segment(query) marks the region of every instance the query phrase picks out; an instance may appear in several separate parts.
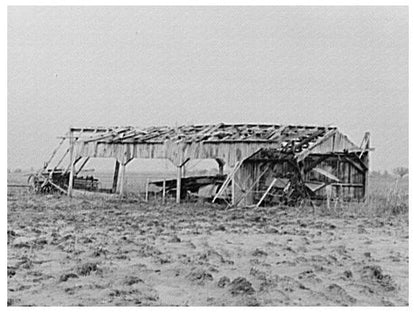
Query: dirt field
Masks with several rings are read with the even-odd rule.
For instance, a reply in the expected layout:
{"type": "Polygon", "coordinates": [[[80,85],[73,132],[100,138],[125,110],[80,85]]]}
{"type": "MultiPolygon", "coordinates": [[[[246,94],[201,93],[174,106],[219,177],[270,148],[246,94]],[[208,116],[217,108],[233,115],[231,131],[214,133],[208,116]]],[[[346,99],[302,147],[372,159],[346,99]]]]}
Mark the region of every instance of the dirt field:
{"type": "Polygon", "coordinates": [[[204,204],[164,205],[114,199],[69,198],[56,195],[32,195],[19,188],[9,188],[8,196],[8,304],[21,306],[82,305],[238,305],[408,305],[408,221],[406,215],[386,217],[358,217],[346,214],[337,218],[318,214],[273,208],[251,209],[231,209],[224,211],[223,207],[204,204]]]}

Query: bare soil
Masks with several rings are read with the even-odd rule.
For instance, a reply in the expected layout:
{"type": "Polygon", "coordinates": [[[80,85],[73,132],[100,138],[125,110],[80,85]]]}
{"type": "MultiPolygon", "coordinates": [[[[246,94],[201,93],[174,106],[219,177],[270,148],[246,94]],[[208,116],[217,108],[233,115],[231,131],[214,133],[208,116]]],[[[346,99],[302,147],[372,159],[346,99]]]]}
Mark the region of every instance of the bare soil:
{"type": "Polygon", "coordinates": [[[246,305],[251,306],[310,305],[379,305],[408,305],[408,221],[405,215],[388,217],[324,216],[305,212],[301,214],[290,208],[284,210],[275,208],[249,209],[229,209],[225,211],[223,207],[206,204],[165,204],[97,198],[70,198],[56,195],[32,195],[21,189],[9,188],[8,196],[8,305],[25,306],[95,306],[99,305],[164,306],[246,305]]]}

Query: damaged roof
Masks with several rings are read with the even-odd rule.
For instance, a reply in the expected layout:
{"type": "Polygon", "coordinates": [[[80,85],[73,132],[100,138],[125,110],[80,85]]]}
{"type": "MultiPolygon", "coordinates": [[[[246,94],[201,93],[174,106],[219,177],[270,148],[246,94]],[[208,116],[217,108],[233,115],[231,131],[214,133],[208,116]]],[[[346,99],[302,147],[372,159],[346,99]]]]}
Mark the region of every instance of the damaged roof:
{"type": "Polygon", "coordinates": [[[221,123],[213,125],[188,125],[175,127],[167,126],[156,126],[144,128],[135,127],[89,128],[71,128],[71,133],[75,139],[78,156],[91,157],[115,157],[121,160],[137,158],[168,158],[177,163],[181,163],[187,158],[197,159],[214,158],[222,159],[229,165],[234,165],[236,162],[251,156],[255,157],[276,152],[282,154],[295,156],[299,162],[311,153],[341,152],[361,150],[335,127],[292,125],[260,124],[225,124],[221,123]]]}
{"type": "Polygon", "coordinates": [[[336,127],[305,126],[293,125],[253,124],[225,124],[221,123],[214,125],[193,125],[173,127],[165,126],[155,126],[146,128],[126,127],[100,128],[72,128],[73,131],[78,132],[79,141],[84,142],[92,142],[113,144],[120,143],[147,144],[164,143],[168,141],[175,143],[234,143],[232,142],[280,143],[282,149],[299,149],[307,147],[309,144],[315,142],[330,132],[336,131],[336,127]]]}

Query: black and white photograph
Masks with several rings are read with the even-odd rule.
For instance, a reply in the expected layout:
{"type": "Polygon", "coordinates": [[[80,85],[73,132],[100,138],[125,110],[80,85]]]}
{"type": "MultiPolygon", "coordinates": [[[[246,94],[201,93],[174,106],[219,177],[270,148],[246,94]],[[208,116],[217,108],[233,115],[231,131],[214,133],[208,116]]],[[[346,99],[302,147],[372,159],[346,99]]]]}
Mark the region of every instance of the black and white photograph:
{"type": "Polygon", "coordinates": [[[409,268],[409,6],[405,5],[291,5],[252,5],[7,5],[7,42],[2,46],[7,52],[7,134],[7,190],[4,197],[4,220],[7,212],[7,243],[3,247],[7,265],[7,306],[28,307],[223,307],[342,307],[410,307],[409,268]]]}

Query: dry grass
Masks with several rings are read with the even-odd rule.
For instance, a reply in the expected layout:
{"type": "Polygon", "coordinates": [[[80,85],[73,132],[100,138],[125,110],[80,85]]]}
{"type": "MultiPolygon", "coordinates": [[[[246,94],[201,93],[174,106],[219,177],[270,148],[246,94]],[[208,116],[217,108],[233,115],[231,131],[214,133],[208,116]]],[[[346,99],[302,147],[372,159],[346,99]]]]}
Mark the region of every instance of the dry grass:
{"type": "Polygon", "coordinates": [[[407,188],[405,181],[399,181],[394,189],[395,181],[376,181],[368,204],[341,203],[329,209],[324,205],[318,206],[313,216],[311,206],[294,207],[261,207],[257,209],[238,207],[225,210],[223,206],[206,203],[186,203],[179,205],[169,202],[163,206],[157,198],[146,204],[136,198],[75,197],[71,199],[65,196],[29,194],[24,188],[9,188],[8,193],[8,305],[27,306],[75,306],[80,305],[141,306],[215,306],[258,305],[263,306],[372,305],[408,305],[408,257],[407,188]]]}

